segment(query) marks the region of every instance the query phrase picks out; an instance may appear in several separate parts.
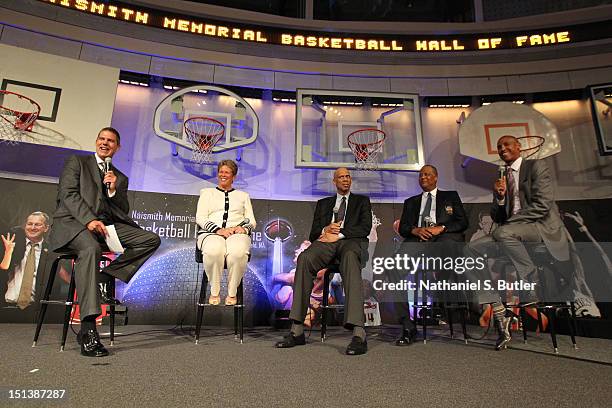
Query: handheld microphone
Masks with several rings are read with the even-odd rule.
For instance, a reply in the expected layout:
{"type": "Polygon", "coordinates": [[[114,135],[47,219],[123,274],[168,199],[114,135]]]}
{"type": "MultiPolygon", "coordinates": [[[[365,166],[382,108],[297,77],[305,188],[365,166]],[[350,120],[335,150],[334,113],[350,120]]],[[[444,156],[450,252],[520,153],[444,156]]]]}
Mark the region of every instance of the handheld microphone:
{"type": "Polygon", "coordinates": [[[250,222],[249,218],[246,218],[236,226],[241,227],[242,227],[249,224],[250,222]]]}
{"type": "Polygon", "coordinates": [[[334,208],[333,211],[333,222],[337,222],[339,209],[338,208],[334,208]]]}
{"type": "Polygon", "coordinates": [[[502,165],[501,164],[498,168],[498,179],[503,179],[506,173],[506,167],[502,165]]]}
{"type": "MultiPolygon", "coordinates": [[[[104,166],[103,166],[105,174],[110,171],[111,171],[112,167],[112,161],[111,157],[106,157],[104,160],[104,166]]],[[[110,182],[107,182],[106,184],[107,194],[110,190],[110,182]]]]}

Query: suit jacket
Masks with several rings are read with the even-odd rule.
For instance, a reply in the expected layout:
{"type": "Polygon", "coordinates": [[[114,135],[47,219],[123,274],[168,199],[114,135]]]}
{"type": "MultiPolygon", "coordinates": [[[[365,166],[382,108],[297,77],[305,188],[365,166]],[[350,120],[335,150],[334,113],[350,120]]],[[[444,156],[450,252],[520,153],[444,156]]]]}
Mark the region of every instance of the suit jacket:
{"type": "Polygon", "coordinates": [[[510,206],[510,200],[507,194],[504,205],[499,205],[495,198],[491,210],[492,219],[499,224],[518,224],[535,223],[543,240],[551,254],[559,260],[569,260],[569,250],[566,233],[554,198],[553,181],[548,167],[543,160],[523,160],[519,172],[519,196],[521,209],[517,214],[511,215],[510,206]]]}
{"type": "MultiPolygon", "coordinates": [[[[436,221],[437,225],[443,225],[447,228],[443,234],[453,238],[458,241],[464,241],[464,232],[468,226],[468,221],[460,197],[456,191],[445,191],[438,189],[436,197],[436,221]]],[[[420,210],[422,199],[422,194],[411,197],[405,200],[400,221],[399,233],[407,241],[418,241],[418,238],[411,234],[411,230],[418,226],[420,210]]]]}
{"type": "MultiPolygon", "coordinates": [[[[82,231],[86,229],[86,225],[91,221],[98,219],[105,197],[105,193],[102,183],[102,177],[94,155],[90,154],[81,156],[73,155],[66,160],[59,182],[56,211],[53,216],[54,220],[49,240],[49,248],[55,251],[63,247],[82,231]]],[[[116,192],[113,198],[108,199],[113,216],[117,220],[130,225],[138,226],[128,215],[129,205],[127,196],[128,184],[128,178],[117,169],[113,167],[113,172],[117,177],[116,192]]]]}
{"type": "MultiPolygon", "coordinates": [[[[349,197],[345,217],[345,223],[340,232],[346,237],[343,239],[356,239],[367,243],[372,224],[372,213],[370,199],[366,196],[351,193],[349,197]]],[[[319,238],[324,227],[331,223],[333,215],[333,210],[336,200],[336,195],[318,200],[315,211],[309,239],[312,243],[319,238]]]]}

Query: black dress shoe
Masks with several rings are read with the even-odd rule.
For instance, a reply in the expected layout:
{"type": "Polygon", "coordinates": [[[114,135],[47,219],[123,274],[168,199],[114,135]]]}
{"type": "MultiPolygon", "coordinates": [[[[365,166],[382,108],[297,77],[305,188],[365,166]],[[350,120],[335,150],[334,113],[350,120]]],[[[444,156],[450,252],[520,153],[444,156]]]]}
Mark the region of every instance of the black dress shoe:
{"type": "Polygon", "coordinates": [[[303,333],[298,336],[294,336],[291,332],[290,334],[286,336],[280,341],[275,344],[276,349],[277,348],[289,348],[301,345],[306,345],[305,336],[303,333]]]}
{"type": "Polygon", "coordinates": [[[79,332],[79,335],[77,335],[77,340],[81,346],[81,355],[89,357],[102,357],[110,355],[108,351],[100,342],[99,334],[94,330],[88,330],[85,332],[79,332]]]}
{"type": "Polygon", "coordinates": [[[116,305],[120,305],[121,303],[120,301],[111,296],[109,289],[109,284],[107,283],[98,283],[98,288],[101,300],[101,304],[116,305]]]}
{"type": "Polygon", "coordinates": [[[417,330],[413,328],[409,330],[403,329],[400,337],[396,340],[395,345],[398,346],[406,346],[411,344],[415,342],[417,334],[417,330]]]}
{"type": "Polygon", "coordinates": [[[361,355],[366,353],[367,351],[367,342],[366,340],[362,340],[361,338],[357,336],[353,336],[351,343],[347,346],[346,353],[348,355],[361,355]]]}

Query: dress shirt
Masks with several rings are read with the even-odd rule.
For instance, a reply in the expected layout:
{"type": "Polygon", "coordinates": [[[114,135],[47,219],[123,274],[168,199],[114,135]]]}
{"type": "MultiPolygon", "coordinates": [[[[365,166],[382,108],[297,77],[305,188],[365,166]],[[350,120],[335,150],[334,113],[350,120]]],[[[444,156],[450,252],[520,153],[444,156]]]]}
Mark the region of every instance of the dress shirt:
{"type": "MultiPolygon", "coordinates": [[[[27,258],[34,243],[32,243],[32,246],[28,245],[31,241],[26,238],[26,247],[24,255],[20,263],[16,264],[12,280],[8,282],[7,289],[5,296],[5,301],[8,303],[16,303],[19,297],[22,282],[24,274],[24,270],[27,258]]],[[[32,291],[31,302],[34,302],[36,279],[36,272],[38,269],[39,262],[42,249],[43,239],[37,245],[35,255],[35,272],[32,287],[32,291]]]]}

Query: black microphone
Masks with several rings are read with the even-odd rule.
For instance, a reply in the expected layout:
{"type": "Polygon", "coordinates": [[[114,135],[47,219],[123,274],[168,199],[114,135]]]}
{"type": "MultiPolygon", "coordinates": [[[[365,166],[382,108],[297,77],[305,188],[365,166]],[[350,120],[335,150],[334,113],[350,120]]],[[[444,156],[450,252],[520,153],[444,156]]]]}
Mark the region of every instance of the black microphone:
{"type": "MultiPolygon", "coordinates": [[[[105,174],[105,176],[107,172],[111,171],[112,167],[112,161],[111,157],[106,157],[104,160],[103,170],[105,174]]],[[[109,193],[110,189],[110,182],[107,182],[106,185],[107,193],[109,193]]]]}
{"type": "Polygon", "coordinates": [[[249,224],[250,222],[249,218],[245,218],[242,222],[237,225],[238,227],[242,227],[249,224]]]}

